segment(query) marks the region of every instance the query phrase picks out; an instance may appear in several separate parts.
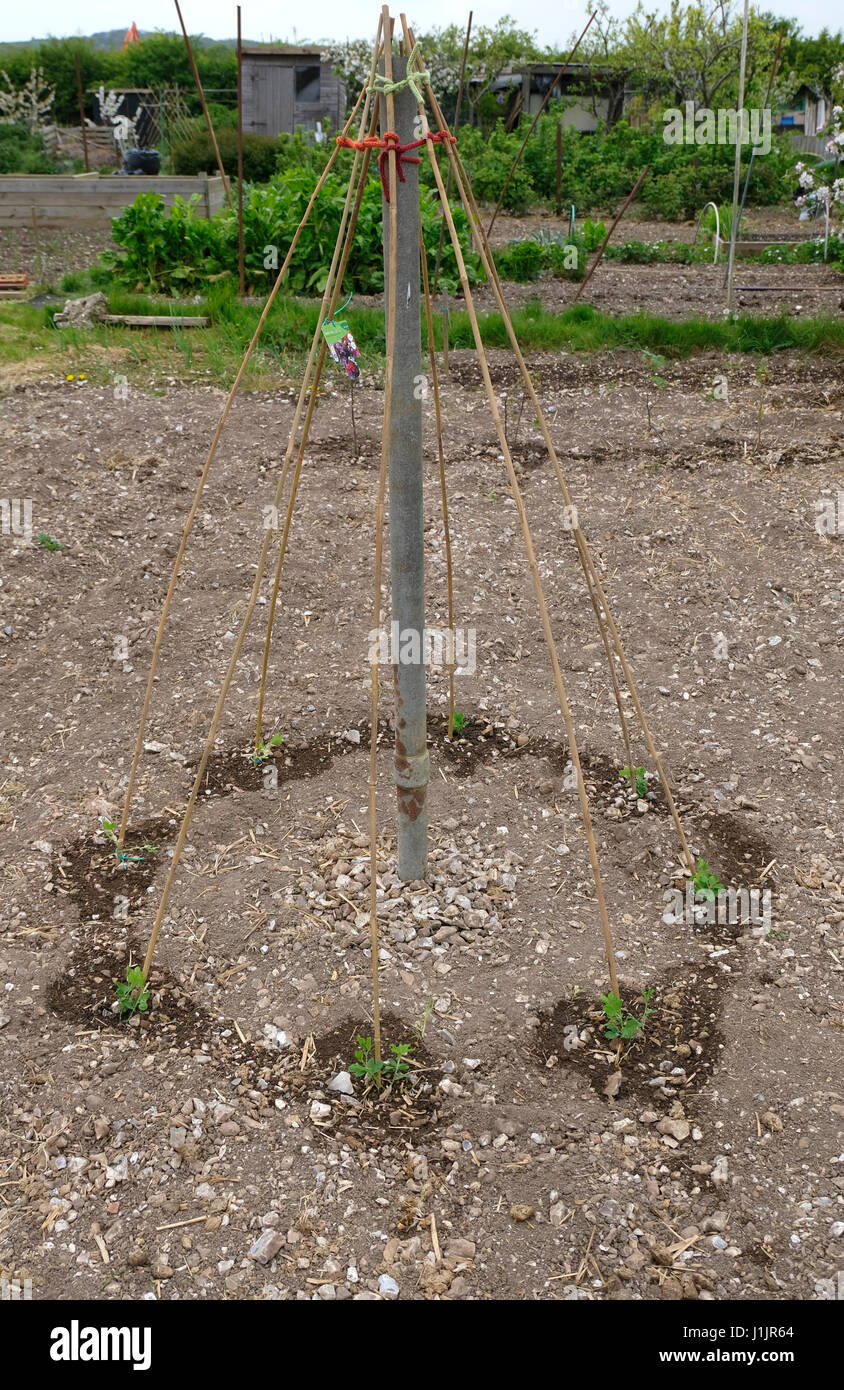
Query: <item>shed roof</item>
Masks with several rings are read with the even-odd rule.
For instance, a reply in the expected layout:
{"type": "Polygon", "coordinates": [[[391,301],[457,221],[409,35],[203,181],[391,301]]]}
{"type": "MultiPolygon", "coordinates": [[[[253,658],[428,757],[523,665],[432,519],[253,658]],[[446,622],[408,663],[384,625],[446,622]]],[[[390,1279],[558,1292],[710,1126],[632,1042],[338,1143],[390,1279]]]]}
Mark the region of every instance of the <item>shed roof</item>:
{"type": "Polygon", "coordinates": [[[243,47],[242,52],[243,57],[258,58],[272,58],[285,57],[289,58],[306,57],[320,59],[323,51],[319,48],[304,48],[267,46],[265,47],[249,48],[243,47]]]}

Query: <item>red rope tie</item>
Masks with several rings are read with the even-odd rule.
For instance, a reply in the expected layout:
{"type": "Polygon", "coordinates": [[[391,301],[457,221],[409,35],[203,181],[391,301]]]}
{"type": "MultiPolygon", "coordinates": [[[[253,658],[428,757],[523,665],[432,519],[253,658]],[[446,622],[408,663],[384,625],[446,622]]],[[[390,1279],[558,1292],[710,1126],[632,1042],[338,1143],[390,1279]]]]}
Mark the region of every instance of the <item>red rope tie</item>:
{"type": "Polygon", "coordinates": [[[385,131],[383,144],[381,153],[378,158],[378,167],[381,180],[383,194],[386,204],[390,203],[388,175],[389,169],[388,157],[392,150],[396,155],[396,172],[398,181],[402,183],[406,181],[403,166],[405,162],[421,163],[420,157],[408,154],[409,150],[414,149],[424,144],[424,140],[413,142],[406,145],[400,145],[397,133],[393,131],[385,131]]]}
{"type": "Polygon", "coordinates": [[[400,144],[398,134],[393,131],[385,131],[383,140],[375,136],[367,136],[360,140],[355,140],[347,136],[337,136],[336,141],[339,147],[351,148],[361,151],[368,149],[379,149],[378,167],[385,202],[389,204],[388,164],[389,154],[394,151],[396,157],[396,171],[399,182],[406,182],[403,163],[421,163],[421,158],[408,152],[425,145],[428,140],[434,143],[456,142],[456,136],[446,131],[429,132],[422,138],[404,145],[400,144]]]}

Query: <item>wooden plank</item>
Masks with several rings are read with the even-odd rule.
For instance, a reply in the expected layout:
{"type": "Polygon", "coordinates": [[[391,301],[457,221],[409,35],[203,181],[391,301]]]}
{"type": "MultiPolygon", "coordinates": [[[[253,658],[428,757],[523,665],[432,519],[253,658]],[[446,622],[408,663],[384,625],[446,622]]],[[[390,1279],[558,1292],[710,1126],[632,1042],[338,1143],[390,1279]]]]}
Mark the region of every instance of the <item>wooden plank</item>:
{"type": "Polygon", "coordinates": [[[130,327],[150,327],[171,329],[177,326],[181,328],[205,328],[209,326],[211,320],[205,316],[135,315],[105,315],[101,321],[107,324],[130,327]]]}
{"type": "MultiPolygon", "coordinates": [[[[55,208],[46,207],[37,209],[39,228],[54,230],[64,224],[95,224],[110,220],[120,214],[123,206],[105,207],[89,206],[80,208],[59,207],[55,208]]],[[[0,207],[0,228],[10,229],[32,225],[31,218],[32,209],[23,208],[11,210],[0,207]]],[[[197,208],[197,213],[200,217],[205,218],[205,210],[201,204],[197,208]]]]}
{"type": "Polygon", "coordinates": [[[157,189],[164,192],[200,191],[206,180],[207,175],[124,175],[114,174],[85,176],[2,174],[0,178],[0,193],[14,193],[19,196],[22,192],[55,190],[78,193],[81,186],[100,185],[104,188],[126,192],[136,188],[144,191],[157,189]]]}
{"type": "MultiPolygon", "coordinates": [[[[27,194],[22,197],[0,193],[0,205],[25,206],[111,206],[120,207],[131,205],[139,193],[147,191],[139,188],[124,192],[117,190],[103,191],[94,186],[82,184],[76,191],[46,191],[27,194]]],[[[203,185],[183,192],[179,190],[153,190],[160,193],[168,207],[172,205],[173,200],[177,195],[185,201],[197,193],[202,204],[206,195],[206,189],[203,185]]]]}

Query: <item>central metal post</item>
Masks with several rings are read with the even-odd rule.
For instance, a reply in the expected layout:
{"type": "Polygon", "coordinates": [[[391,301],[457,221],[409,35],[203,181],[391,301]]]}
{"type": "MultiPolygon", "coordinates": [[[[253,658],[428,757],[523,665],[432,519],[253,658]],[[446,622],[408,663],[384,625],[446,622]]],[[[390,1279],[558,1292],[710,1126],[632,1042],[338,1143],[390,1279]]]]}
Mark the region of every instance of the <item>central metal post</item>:
{"type": "MultiPolygon", "coordinates": [[[[391,640],[395,701],[395,776],[397,791],[398,873],[403,882],[423,878],[427,857],[427,793],[429,774],[426,727],[425,622],[422,461],[422,404],[426,383],[421,364],[420,277],[418,164],[402,163],[403,183],[397,178],[396,322],[392,369],[388,445],[389,475],[389,531],[391,555],[391,640]]],[[[415,125],[418,105],[407,87],[394,94],[394,128],[402,145],[419,138],[415,125]]],[[[385,288],[385,313],[389,307],[390,207],[383,201],[385,288]]],[[[401,81],[406,75],[406,60],[393,58],[393,81],[401,81]]],[[[381,100],[381,138],[386,131],[386,100],[381,100]]]]}

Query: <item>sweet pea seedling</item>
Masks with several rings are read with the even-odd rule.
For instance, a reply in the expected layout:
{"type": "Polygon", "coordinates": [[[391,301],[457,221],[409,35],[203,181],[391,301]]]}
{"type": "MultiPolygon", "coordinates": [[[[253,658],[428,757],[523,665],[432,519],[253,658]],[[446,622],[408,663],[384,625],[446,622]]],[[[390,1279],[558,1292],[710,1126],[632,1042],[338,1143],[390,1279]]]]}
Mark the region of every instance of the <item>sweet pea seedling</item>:
{"type": "Polygon", "coordinates": [[[648,789],[646,777],[646,771],[644,767],[625,767],[620,770],[620,777],[628,781],[632,789],[635,785],[636,794],[643,799],[646,797],[648,789]]]}
{"type": "Polygon", "coordinates": [[[604,1032],[608,1039],[633,1040],[644,1030],[646,1019],[657,1011],[649,1007],[654,991],[653,986],[641,992],[644,1008],[639,1017],[627,1010],[618,994],[612,992],[600,997],[606,1020],[604,1032]]]}
{"type": "Polygon", "coordinates": [[[710,901],[714,900],[718,894],[724,889],[724,885],[716,873],[710,869],[708,862],[700,856],[697,861],[696,871],[692,879],[695,892],[703,896],[710,901]]]}
{"type": "Polygon", "coordinates": [[[257,743],[252,759],[254,763],[259,764],[269,758],[274,750],[281,747],[285,737],[280,733],[274,733],[269,740],[257,743]]]}
{"type": "Polygon", "coordinates": [[[372,1038],[357,1035],[356,1061],[349,1065],[349,1071],[352,1075],[363,1078],[380,1090],[385,1078],[392,1084],[404,1078],[409,1073],[409,1064],[407,1058],[413,1051],[413,1045],[408,1043],[391,1045],[389,1058],[378,1061],[373,1055],[372,1038]]]}
{"type": "Polygon", "coordinates": [[[129,967],[126,971],[126,982],[117,982],[116,989],[119,1011],[121,1017],[127,1014],[134,1015],[137,1011],[146,1012],[149,1005],[149,993],[143,972],[139,967],[129,967]]]}

